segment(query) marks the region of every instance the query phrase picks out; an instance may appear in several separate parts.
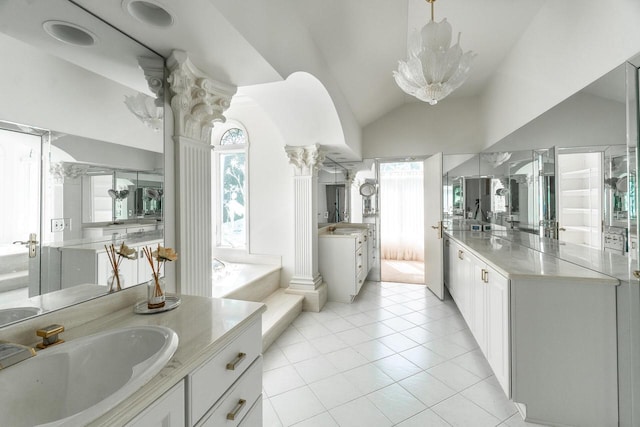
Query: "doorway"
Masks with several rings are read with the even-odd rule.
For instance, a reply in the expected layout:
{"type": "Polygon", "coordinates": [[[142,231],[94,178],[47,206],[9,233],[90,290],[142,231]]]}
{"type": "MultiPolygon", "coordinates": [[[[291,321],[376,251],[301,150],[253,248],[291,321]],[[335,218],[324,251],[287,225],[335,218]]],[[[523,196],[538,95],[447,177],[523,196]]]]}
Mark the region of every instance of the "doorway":
{"type": "Polygon", "coordinates": [[[380,162],[378,170],[380,193],[380,241],[381,281],[402,283],[425,284],[424,255],[424,161],[396,161],[394,162],[380,162]]]}

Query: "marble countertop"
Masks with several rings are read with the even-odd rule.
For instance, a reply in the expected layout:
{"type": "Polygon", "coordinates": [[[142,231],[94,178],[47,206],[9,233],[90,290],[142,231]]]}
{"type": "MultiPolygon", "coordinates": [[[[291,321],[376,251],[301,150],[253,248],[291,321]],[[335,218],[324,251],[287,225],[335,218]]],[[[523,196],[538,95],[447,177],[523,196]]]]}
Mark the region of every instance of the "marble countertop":
{"type": "Polygon", "coordinates": [[[633,270],[636,269],[634,260],[626,256],[581,245],[563,242],[553,239],[542,237],[528,233],[515,230],[495,231],[494,229],[491,234],[500,238],[552,256],[623,281],[628,281],[633,270]]]}
{"type": "Polygon", "coordinates": [[[229,343],[236,334],[231,331],[236,328],[242,329],[257,319],[266,308],[262,303],[235,300],[197,297],[184,295],[180,306],[176,309],[151,315],[142,315],[134,314],[132,305],[64,332],[64,338],[68,340],[119,327],[142,325],[162,325],[173,329],[179,337],[179,345],[174,355],[164,368],[145,385],[127,399],[101,417],[89,424],[91,426],[105,426],[124,425],[192,371],[229,343]]]}
{"type": "Polygon", "coordinates": [[[591,283],[595,282],[607,285],[618,285],[620,281],[615,278],[575,264],[543,252],[532,249],[528,247],[487,232],[455,231],[446,231],[447,235],[466,246],[473,252],[505,276],[511,278],[535,278],[556,280],[561,279],[580,279],[585,282],[591,283]]]}
{"type": "Polygon", "coordinates": [[[152,231],[139,233],[134,233],[123,235],[114,240],[111,236],[79,239],[63,241],[64,242],[53,242],[45,246],[48,246],[58,248],[62,250],[69,249],[84,249],[100,251],[104,251],[104,246],[113,243],[118,245],[123,241],[129,246],[142,244],[163,239],[163,230],[156,230],[152,231]]]}
{"type": "Polygon", "coordinates": [[[319,237],[353,237],[359,235],[361,235],[371,228],[371,224],[363,223],[339,223],[335,224],[331,224],[323,227],[319,229],[318,234],[319,237]],[[339,232],[342,228],[343,232],[339,232]]]}

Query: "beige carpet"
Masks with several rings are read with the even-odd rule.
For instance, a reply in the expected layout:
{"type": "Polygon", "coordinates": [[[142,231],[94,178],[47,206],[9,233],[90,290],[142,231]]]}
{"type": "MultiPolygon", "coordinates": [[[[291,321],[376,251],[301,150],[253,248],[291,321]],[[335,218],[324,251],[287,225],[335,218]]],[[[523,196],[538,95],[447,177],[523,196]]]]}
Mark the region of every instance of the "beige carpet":
{"type": "Polygon", "coordinates": [[[424,273],[424,262],[418,261],[409,261],[387,260],[383,259],[381,263],[381,281],[386,282],[408,283],[415,284],[425,284],[424,273]]]}

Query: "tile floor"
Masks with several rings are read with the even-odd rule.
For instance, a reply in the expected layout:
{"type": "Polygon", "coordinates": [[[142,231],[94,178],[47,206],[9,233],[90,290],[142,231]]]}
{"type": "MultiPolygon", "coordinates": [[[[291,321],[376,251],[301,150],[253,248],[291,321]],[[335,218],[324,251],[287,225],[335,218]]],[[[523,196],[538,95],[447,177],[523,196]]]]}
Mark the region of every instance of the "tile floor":
{"type": "Polygon", "coordinates": [[[453,301],[439,301],[424,285],[367,282],[353,304],[329,302],[320,313],[303,312],[264,354],[263,395],[264,427],[294,426],[299,427],[364,426],[369,427],[408,426],[538,426],[523,421],[516,409],[506,398],[453,301]]]}

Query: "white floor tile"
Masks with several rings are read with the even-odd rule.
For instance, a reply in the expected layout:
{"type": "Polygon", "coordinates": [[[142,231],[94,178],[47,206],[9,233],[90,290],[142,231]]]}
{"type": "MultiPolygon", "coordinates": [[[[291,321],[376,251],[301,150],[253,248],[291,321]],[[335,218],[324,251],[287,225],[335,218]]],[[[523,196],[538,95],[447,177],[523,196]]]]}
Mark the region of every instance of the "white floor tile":
{"type": "Polygon", "coordinates": [[[269,399],[263,399],[263,427],[283,427],[283,426],[274,409],[269,399]]]}
{"type": "Polygon", "coordinates": [[[273,397],[277,395],[305,385],[304,379],[300,376],[295,368],[291,365],[286,366],[267,371],[263,373],[263,389],[268,397],[273,397]]]}
{"type": "Polygon", "coordinates": [[[402,422],[396,425],[399,427],[450,427],[450,425],[431,410],[427,409],[402,422]]]}
{"type": "Polygon", "coordinates": [[[332,416],[338,423],[339,427],[383,427],[392,426],[393,424],[387,417],[374,406],[375,405],[364,396],[358,399],[335,408],[329,411],[332,416]]]}
{"type": "Polygon", "coordinates": [[[360,343],[352,348],[362,355],[369,361],[373,361],[381,359],[395,354],[395,351],[394,351],[382,343],[376,340],[360,343]]]}
{"type": "Polygon", "coordinates": [[[370,341],[372,338],[367,334],[358,328],[353,328],[355,329],[351,329],[334,334],[346,343],[350,345],[356,345],[363,342],[370,341]]]}
{"type": "Polygon", "coordinates": [[[293,326],[289,326],[276,340],[275,342],[280,348],[305,341],[305,337],[301,335],[297,329],[293,326]]]}
{"type": "Polygon", "coordinates": [[[372,364],[367,364],[343,373],[344,377],[346,378],[360,391],[361,395],[365,395],[395,383],[393,379],[387,375],[381,370],[372,364]]]}
{"type": "Polygon", "coordinates": [[[284,354],[291,363],[296,363],[319,355],[320,353],[309,342],[305,340],[305,341],[290,345],[285,347],[280,347],[284,354]]]}
{"type": "Polygon", "coordinates": [[[340,427],[333,418],[328,412],[324,412],[311,418],[295,424],[294,427],[340,427]]]}
{"type": "Polygon", "coordinates": [[[373,363],[396,381],[399,381],[421,371],[421,368],[411,362],[398,354],[384,358],[374,362],[373,363]]]}
{"type": "Polygon", "coordinates": [[[419,326],[417,326],[410,329],[405,330],[401,332],[404,335],[419,344],[423,344],[441,337],[441,336],[427,330],[419,326]]]}
{"type": "Polygon", "coordinates": [[[374,322],[357,328],[369,336],[374,339],[389,335],[396,333],[394,330],[385,325],[379,321],[374,321],[374,322]]]}
{"type": "Polygon", "coordinates": [[[423,369],[428,369],[448,360],[429,349],[423,346],[417,346],[405,351],[400,353],[401,355],[413,363],[423,369]]]}
{"type": "Polygon", "coordinates": [[[458,345],[454,343],[443,337],[435,340],[430,341],[422,345],[427,348],[444,357],[448,359],[456,357],[461,355],[469,351],[469,350],[458,345]]]}
{"type": "Polygon", "coordinates": [[[376,322],[376,319],[372,318],[365,313],[359,313],[346,316],[343,318],[355,326],[362,326],[376,322]]]}
{"type": "Polygon", "coordinates": [[[516,413],[504,422],[501,426],[516,427],[547,427],[547,426],[540,424],[533,423],[527,422],[524,421],[519,413],[516,413]]]}
{"type": "Polygon", "coordinates": [[[330,335],[332,332],[328,329],[322,325],[316,322],[315,324],[308,325],[297,327],[298,331],[308,340],[325,336],[330,335]]]}
{"type": "Polygon", "coordinates": [[[430,407],[456,394],[457,392],[436,378],[425,372],[421,372],[404,379],[398,383],[427,406],[430,407]]]}
{"type": "Polygon", "coordinates": [[[512,404],[506,398],[453,300],[440,301],[423,286],[392,283],[366,282],[353,304],[328,302],[320,313],[303,312],[264,354],[263,381],[264,427],[282,427],[294,425],[301,427],[347,427],[351,426],[380,427],[395,425],[405,427],[428,426],[472,426],[531,427],[537,425],[524,423],[512,404]]]}
{"type": "Polygon", "coordinates": [[[451,425],[455,427],[466,427],[470,426],[477,427],[493,427],[500,423],[500,420],[493,416],[459,394],[457,394],[431,408],[434,412],[451,425]]]}
{"type": "Polygon", "coordinates": [[[419,344],[407,337],[400,333],[395,333],[377,339],[377,341],[382,343],[393,350],[397,352],[401,352],[417,346],[419,346],[419,344]]]}
{"type": "Polygon", "coordinates": [[[325,407],[321,403],[314,394],[309,387],[305,386],[297,389],[292,390],[274,397],[270,399],[274,409],[284,426],[290,426],[298,422],[308,419],[325,411],[325,407]]]}
{"type": "Polygon", "coordinates": [[[324,379],[337,374],[338,370],[323,356],[320,356],[313,358],[294,364],[295,369],[302,379],[308,384],[324,379]]]}
{"type": "Polygon", "coordinates": [[[268,349],[263,355],[263,371],[265,371],[273,369],[287,365],[290,363],[278,345],[271,345],[268,349]]]}
{"type": "Polygon", "coordinates": [[[324,356],[341,372],[366,364],[368,361],[367,359],[352,348],[347,348],[330,353],[329,353],[324,356]]]}
{"type": "Polygon", "coordinates": [[[344,341],[337,336],[333,334],[311,340],[309,341],[317,351],[323,354],[325,354],[349,347],[349,344],[344,341]]]}
{"type": "Polygon", "coordinates": [[[427,372],[440,380],[450,387],[457,391],[460,391],[482,380],[477,376],[449,361],[448,361],[427,370],[427,372]]]}
{"type": "Polygon", "coordinates": [[[481,378],[486,378],[493,375],[493,371],[484,356],[480,348],[476,349],[451,359],[452,362],[460,366],[481,378]]]}
{"type": "Polygon", "coordinates": [[[478,383],[462,391],[460,394],[484,409],[497,418],[502,421],[507,419],[517,412],[515,405],[507,399],[502,389],[497,387],[490,382],[485,380],[478,383]]]}
{"type": "Polygon", "coordinates": [[[310,388],[324,406],[325,408],[330,409],[338,406],[358,398],[363,394],[342,374],[338,374],[331,377],[321,380],[309,385],[310,388]]]}
{"type": "Polygon", "coordinates": [[[355,328],[355,326],[341,317],[330,320],[324,323],[324,326],[333,333],[335,333],[355,328]]]}
{"type": "Polygon", "coordinates": [[[393,384],[389,386],[374,392],[367,395],[367,397],[382,413],[394,423],[398,423],[426,409],[425,405],[413,396],[398,384],[393,384]]]}

